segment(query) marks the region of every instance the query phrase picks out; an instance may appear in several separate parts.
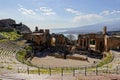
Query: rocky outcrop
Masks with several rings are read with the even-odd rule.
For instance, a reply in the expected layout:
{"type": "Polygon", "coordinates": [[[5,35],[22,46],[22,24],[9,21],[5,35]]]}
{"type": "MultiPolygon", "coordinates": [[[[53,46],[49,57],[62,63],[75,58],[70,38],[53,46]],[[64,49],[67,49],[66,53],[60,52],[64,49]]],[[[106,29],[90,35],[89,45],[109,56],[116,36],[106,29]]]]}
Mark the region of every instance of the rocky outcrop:
{"type": "Polygon", "coordinates": [[[13,29],[11,25],[14,24],[16,24],[15,20],[9,19],[4,19],[0,20],[0,31],[12,31],[13,29]]]}
{"type": "Polygon", "coordinates": [[[31,33],[31,31],[29,27],[27,25],[23,24],[21,25],[16,27],[16,30],[20,32],[21,33],[31,33]]]}
{"type": "Polygon", "coordinates": [[[11,19],[4,19],[0,20],[0,27],[11,27],[12,24],[16,24],[15,20],[11,19]]]}
{"type": "Polygon", "coordinates": [[[22,32],[26,33],[30,33],[31,31],[29,28],[29,27],[24,24],[20,23],[21,24],[16,24],[16,21],[12,19],[3,19],[1,20],[0,21],[0,31],[13,31],[15,29],[21,33],[24,33],[22,32]]]}

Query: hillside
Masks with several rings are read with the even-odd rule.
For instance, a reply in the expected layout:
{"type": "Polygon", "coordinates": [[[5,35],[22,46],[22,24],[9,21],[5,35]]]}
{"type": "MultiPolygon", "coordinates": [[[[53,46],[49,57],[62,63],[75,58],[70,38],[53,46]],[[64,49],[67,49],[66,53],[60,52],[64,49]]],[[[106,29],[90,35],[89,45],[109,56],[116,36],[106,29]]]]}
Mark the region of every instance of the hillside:
{"type": "Polygon", "coordinates": [[[119,20],[109,21],[101,23],[99,23],[91,25],[82,26],[78,27],[68,28],[54,29],[53,30],[53,31],[57,30],[58,33],[60,30],[60,33],[68,33],[72,34],[71,33],[77,34],[81,33],[79,34],[83,33],[87,33],[96,32],[101,32],[104,26],[107,26],[107,30],[110,31],[115,31],[120,32],[120,18],[119,20]],[[62,31],[63,32],[61,32],[61,31],[62,31]]]}
{"type": "Polygon", "coordinates": [[[13,31],[11,32],[0,32],[0,36],[1,35],[7,39],[14,40],[18,39],[18,38],[22,36],[16,32],[18,31],[13,31]]]}

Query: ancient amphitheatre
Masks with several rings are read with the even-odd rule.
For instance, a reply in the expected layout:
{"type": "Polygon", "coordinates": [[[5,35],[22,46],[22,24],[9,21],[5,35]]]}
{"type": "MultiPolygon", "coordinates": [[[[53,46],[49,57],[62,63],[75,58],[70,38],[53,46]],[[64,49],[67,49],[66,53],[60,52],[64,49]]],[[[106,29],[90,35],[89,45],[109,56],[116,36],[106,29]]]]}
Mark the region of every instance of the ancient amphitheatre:
{"type": "MultiPolygon", "coordinates": [[[[87,41],[92,39],[93,43],[92,41],[91,43],[93,47],[94,43],[93,39],[95,39],[97,45],[98,42],[97,41],[99,38],[97,40],[96,34],[91,34],[95,36],[92,36],[87,34],[86,38],[82,38],[86,35],[80,35],[82,36],[78,41],[79,46],[76,46],[75,49],[71,49],[76,45],[70,40],[66,37],[60,34],[49,34],[49,30],[39,30],[38,30],[37,26],[36,28],[35,32],[29,33],[22,33],[18,35],[17,31],[13,31],[13,33],[7,32],[1,32],[0,51],[0,79],[3,80],[52,80],[91,80],[92,78],[95,80],[99,80],[97,79],[104,80],[110,80],[115,79],[119,80],[120,78],[119,73],[119,69],[120,59],[119,61],[120,52],[109,50],[112,46],[108,45],[107,45],[106,49],[101,49],[101,47],[100,46],[96,47],[99,49],[95,50],[93,49],[95,48],[90,46],[91,50],[87,50],[89,45],[87,41]],[[67,70],[65,71],[64,76],[61,77],[61,68],[65,68],[66,69],[68,68],[68,73],[67,70]],[[98,66],[99,75],[96,76],[96,66],[98,66]],[[88,68],[87,72],[88,70],[87,77],[85,74],[84,67],[88,68]],[[53,68],[52,72],[52,76],[50,76],[49,68],[53,68]],[[38,68],[43,68],[41,69],[41,73],[42,74],[38,75],[38,68]],[[108,72],[106,72],[107,68],[103,66],[107,66],[109,68],[108,72]],[[75,68],[75,74],[77,75],[73,76],[73,72],[75,68]],[[11,36],[7,34],[11,34],[16,36],[11,36]],[[83,42],[81,46],[81,44],[82,40],[83,42]],[[56,67],[59,68],[55,70],[56,67]],[[78,68],[82,68],[83,69],[78,69],[78,68]],[[98,51],[101,50],[102,52],[98,51]],[[55,40],[52,39],[55,38],[55,40]],[[32,42],[32,44],[29,43],[32,42]],[[104,50],[104,55],[103,53],[104,50]]],[[[103,31],[103,37],[99,39],[107,38],[106,37],[106,27],[103,31]]],[[[114,41],[118,41],[118,37],[117,40],[116,40],[115,36],[110,38],[114,41]]],[[[112,45],[116,45],[112,47],[114,48],[119,45],[114,44],[110,44],[112,45]]],[[[12,26],[20,26],[16,24],[15,24],[12,26]]]]}

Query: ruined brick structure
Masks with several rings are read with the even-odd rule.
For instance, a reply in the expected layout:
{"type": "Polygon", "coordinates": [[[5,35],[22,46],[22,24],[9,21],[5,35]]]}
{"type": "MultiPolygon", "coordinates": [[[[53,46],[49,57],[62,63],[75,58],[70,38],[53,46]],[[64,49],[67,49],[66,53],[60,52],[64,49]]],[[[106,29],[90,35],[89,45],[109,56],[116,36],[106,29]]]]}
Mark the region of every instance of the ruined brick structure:
{"type": "Polygon", "coordinates": [[[120,35],[111,35],[107,34],[107,28],[106,25],[103,29],[104,41],[104,45],[105,51],[109,51],[111,49],[115,49],[120,50],[120,35]]]}
{"type": "Polygon", "coordinates": [[[78,48],[84,50],[88,50],[91,49],[89,50],[99,51],[103,51],[104,49],[104,39],[103,35],[93,33],[91,34],[79,35],[78,40],[78,44],[79,44],[78,48]]]}
{"type": "Polygon", "coordinates": [[[33,33],[21,33],[24,39],[30,41],[32,37],[31,34],[33,33]]]}
{"type": "Polygon", "coordinates": [[[107,33],[107,29],[106,25],[103,29],[103,34],[92,33],[90,34],[79,35],[78,38],[78,49],[87,50],[91,50],[100,52],[107,51],[110,49],[120,49],[120,37],[117,37],[117,35],[108,35],[107,33]]]}
{"type": "Polygon", "coordinates": [[[66,37],[64,35],[60,34],[53,34],[52,36],[55,40],[55,45],[57,46],[61,45],[65,45],[66,43],[66,37]]]}
{"type": "Polygon", "coordinates": [[[115,35],[109,36],[110,35],[105,35],[104,40],[105,38],[105,50],[108,51],[111,49],[115,49],[120,50],[120,36],[115,35]]]}
{"type": "Polygon", "coordinates": [[[40,50],[41,50],[41,48],[47,49],[48,48],[55,47],[53,48],[57,50],[61,49],[65,49],[65,48],[67,44],[67,39],[64,35],[60,34],[50,34],[49,30],[47,29],[43,30],[43,29],[38,30],[38,27],[36,27],[34,32],[32,33],[23,33],[23,38],[34,43],[34,48],[36,48],[40,50]]]}
{"type": "Polygon", "coordinates": [[[31,34],[32,36],[31,40],[37,44],[40,45],[45,43],[49,40],[47,40],[49,35],[49,31],[47,30],[43,31],[45,30],[41,29],[38,31],[36,31],[31,34]]]}

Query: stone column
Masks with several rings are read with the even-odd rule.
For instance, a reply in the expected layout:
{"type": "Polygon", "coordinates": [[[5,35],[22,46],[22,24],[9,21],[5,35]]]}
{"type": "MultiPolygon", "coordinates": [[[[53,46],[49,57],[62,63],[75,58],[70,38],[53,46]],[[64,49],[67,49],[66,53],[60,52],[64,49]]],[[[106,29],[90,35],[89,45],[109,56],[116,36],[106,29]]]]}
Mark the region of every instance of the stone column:
{"type": "Polygon", "coordinates": [[[105,47],[105,51],[108,51],[108,38],[106,34],[104,37],[105,44],[104,42],[105,47]]]}
{"type": "Polygon", "coordinates": [[[88,50],[88,39],[86,39],[86,47],[88,50]]]}
{"type": "Polygon", "coordinates": [[[84,39],[82,39],[82,48],[84,48],[84,39]]]}

